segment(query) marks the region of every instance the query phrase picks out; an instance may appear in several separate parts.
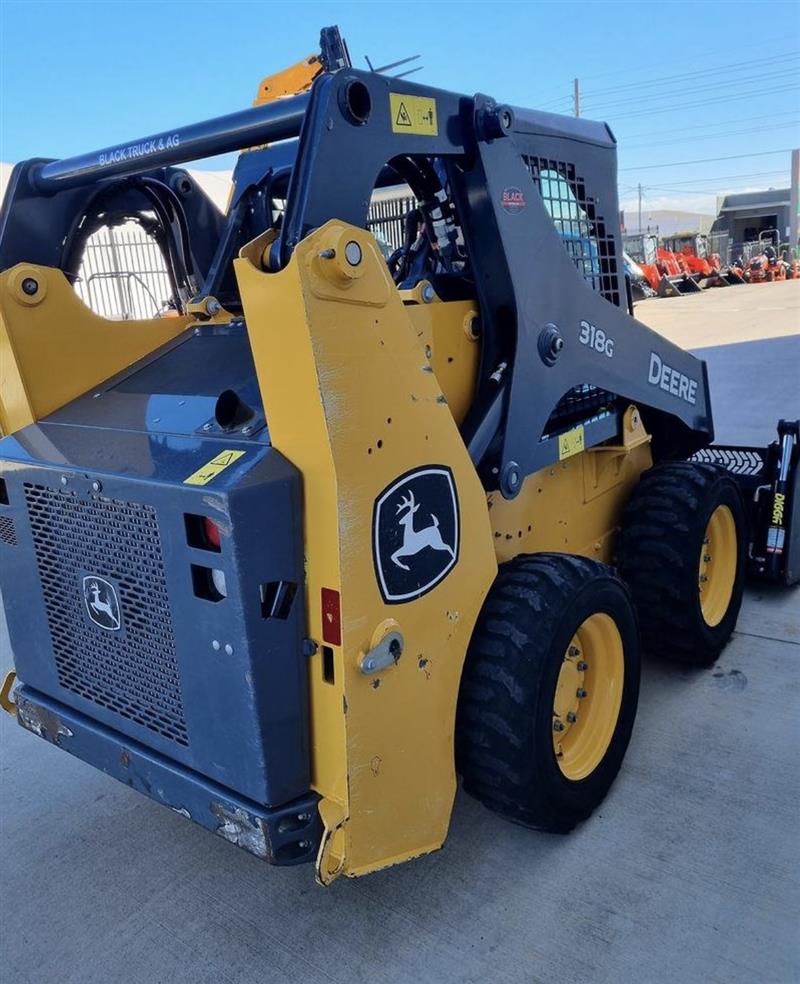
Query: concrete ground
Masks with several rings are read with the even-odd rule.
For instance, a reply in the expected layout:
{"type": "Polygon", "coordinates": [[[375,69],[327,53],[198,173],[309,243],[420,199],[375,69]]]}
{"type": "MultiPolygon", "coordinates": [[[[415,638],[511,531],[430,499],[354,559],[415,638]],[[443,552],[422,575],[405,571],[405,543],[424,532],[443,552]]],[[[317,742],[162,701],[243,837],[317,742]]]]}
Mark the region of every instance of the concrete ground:
{"type": "MultiPolygon", "coordinates": [[[[800,656],[800,592],[749,587],[735,637],[712,669],[692,671],[648,660],[644,669],[639,716],[620,777],[599,812],[567,838],[538,834],[502,822],[462,793],[456,802],[450,836],[443,851],[393,870],[320,890],[309,867],[275,870],[16,727],[5,714],[0,721],[0,963],[2,979],[23,984],[184,984],[264,984],[283,981],[514,984],[541,982],[795,982],[800,980],[800,836],[797,829],[800,656]]],[[[692,297],[649,301],[637,306],[638,317],[708,358],[721,440],[768,441],[778,416],[800,416],[800,283],[733,288],[692,297]]],[[[11,663],[7,643],[0,651],[0,669],[11,663]]]]}

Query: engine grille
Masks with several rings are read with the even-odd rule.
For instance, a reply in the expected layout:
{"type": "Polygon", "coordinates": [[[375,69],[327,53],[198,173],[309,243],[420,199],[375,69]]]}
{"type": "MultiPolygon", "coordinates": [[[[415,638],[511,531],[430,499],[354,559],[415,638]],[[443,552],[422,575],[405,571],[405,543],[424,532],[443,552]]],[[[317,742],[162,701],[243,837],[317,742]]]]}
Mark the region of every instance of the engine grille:
{"type": "Polygon", "coordinates": [[[151,506],[26,483],[25,491],[58,675],[61,686],[162,736],[185,746],[188,742],[157,517],[151,506]],[[86,573],[111,578],[117,586],[123,627],[116,633],[93,626],[86,615],[82,580],[86,573]]]}
{"type": "Polygon", "coordinates": [[[9,517],[5,516],[0,516],[0,540],[10,546],[17,546],[17,541],[16,532],[13,520],[9,517]]]}

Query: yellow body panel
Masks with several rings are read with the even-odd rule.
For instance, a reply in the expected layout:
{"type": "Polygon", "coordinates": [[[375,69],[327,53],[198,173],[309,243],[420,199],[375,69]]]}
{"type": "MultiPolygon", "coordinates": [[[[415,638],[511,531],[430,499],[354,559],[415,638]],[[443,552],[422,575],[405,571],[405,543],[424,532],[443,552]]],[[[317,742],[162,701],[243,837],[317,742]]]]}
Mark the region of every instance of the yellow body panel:
{"type": "Polygon", "coordinates": [[[486,498],[420,340],[413,314],[403,304],[371,234],[331,221],[298,245],[286,269],[270,275],[259,268],[264,237],[249,245],[235,266],[272,441],[303,473],[307,604],[310,635],[322,645],[321,588],[337,590],[341,596],[342,642],[333,648],[334,682],[325,679],[322,648],[310,661],[313,787],[323,795],[321,812],[326,828],[318,862],[318,877],[325,883],[340,873],[361,874],[438,848],[445,840],[456,786],[453,750],[455,711],[462,664],[476,618],[496,570],[486,498]],[[371,535],[374,500],[389,483],[413,467],[433,463],[450,466],[458,489],[462,535],[459,561],[444,580],[425,596],[400,606],[384,604],[373,567],[371,535]],[[406,644],[398,663],[380,674],[364,675],[358,662],[389,630],[400,629],[406,644]],[[361,247],[363,262],[351,269],[344,260],[344,244],[354,241],[361,247]]]}
{"type": "Polygon", "coordinates": [[[478,311],[474,301],[453,301],[444,303],[437,301],[427,304],[407,304],[406,309],[422,346],[456,422],[460,425],[473,400],[480,352],[479,340],[472,327],[478,317],[478,311]]]}
{"type": "Polygon", "coordinates": [[[609,563],[621,511],[641,473],[652,465],[649,437],[643,427],[637,409],[631,406],[623,416],[623,441],[618,445],[605,445],[579,453],[529,476],[515,500],[505,500],[498,491],[490,493],[488,498],[498,563],[504,562],[519,554],[547,551],[577,554],[609,563]]]}
{"type": "Polygon", "coordinates": [[[60,270],[26,264],[20,264],[0,274],[0,432],[9,434],[53,411],[139,360],[183,331],[190,320],[184,317],[162,318],[144,321],[111,321],[94,314],[79,298],[60,270]],[[22,284],[29,277],[39,285],[32,297],[23,292],[22,284]]]}

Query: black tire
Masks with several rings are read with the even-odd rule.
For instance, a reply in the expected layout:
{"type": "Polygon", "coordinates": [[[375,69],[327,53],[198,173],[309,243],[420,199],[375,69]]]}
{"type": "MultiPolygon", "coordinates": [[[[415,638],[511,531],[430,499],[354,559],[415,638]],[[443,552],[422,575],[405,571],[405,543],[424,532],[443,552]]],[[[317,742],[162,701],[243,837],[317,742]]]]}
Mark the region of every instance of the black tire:
{"type": "Polygon", "coordinates": [[[538,554],[518,557],[502,566],[481,611],[467,656],[460,689],[456,730],[456,759],[465,789],[490,809],[521,825],[564,834],[590,815],[605,796],[617,774],[629,742],[638,703],[640,660],[635,612],[627,589],[609,566],[567,554],[538,554]],[[618,629],[622,645],[624,673],[619,710],[611,739],[598,765],[584,778],[572,780],[561,771],[554,747],[554,696],[565,654],[578,627],[597,612],[609,615],[618,629]]]}
{"type": "Polygon", "coordinates": [[[630,588],[636,606],[644,651],[699,667],[711,664],[729,640],[735,626],[741,604],[744,584],[747,542],[747,522],[742,498],[735,480],[723,469],[711,464],[691,462],[670,462],[653,467],[644,473],[624,509],[617,558],[620,575],[630,588]],[[698,566],[707,526],[712,513],[721,505],[728,506],[733,516],[736,535],[736,569],[727,610],[716,624],[708,624],[702,612],[698,566]]]}

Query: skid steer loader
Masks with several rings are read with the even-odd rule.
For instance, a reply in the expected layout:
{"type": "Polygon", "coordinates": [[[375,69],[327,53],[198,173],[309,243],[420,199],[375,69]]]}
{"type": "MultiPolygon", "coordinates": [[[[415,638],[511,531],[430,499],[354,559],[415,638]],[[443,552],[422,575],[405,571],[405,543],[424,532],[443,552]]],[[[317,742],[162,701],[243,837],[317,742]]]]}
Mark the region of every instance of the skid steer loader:
{"type": "Polygon", "coordinates": [[[797,424],[786,424],[772,449],[716,449],[706,366],[628,314],[618,217],[615,138],[604,124],[525,110],[354,69],[345,62],[315,73],[310,91],[66,160],[33,159],[15,166],[0,219],[0,350],[3,360],[0,457],[0,581],[18,677],[7,676],[0,701],[24,728],[275,865],[314,862],[320,883],[373,871],[435,850],[444,844],[459,772],[467,790],[500,815],[533,828],[566,832],[592,813],[615,779],[630,738],[637,706],[641,646],[697,667],[713,662],[735,628],[748,561],[779,582],[798,578],[797,424]],[[88,235],[122,219],[146,222],[166,256],[176,316],[135,322],[105,321],[82,303],[73,287],[88,235]],[[418,204],[393,274],[365,225],[372,192],[405,183],[418,204]],[[240,149],[228,213],[219,214],[180,163],[240,149]]]}

